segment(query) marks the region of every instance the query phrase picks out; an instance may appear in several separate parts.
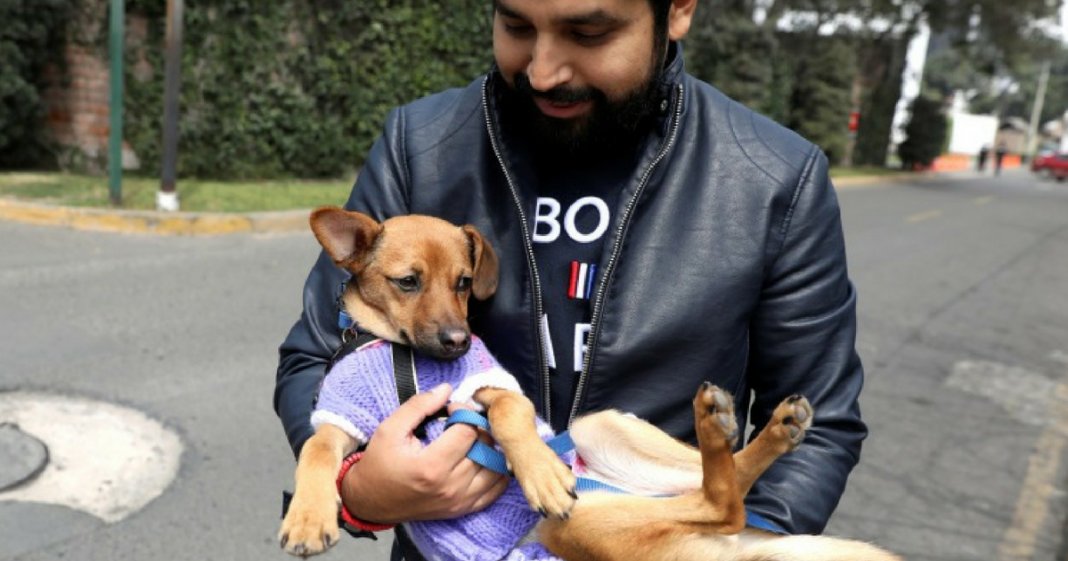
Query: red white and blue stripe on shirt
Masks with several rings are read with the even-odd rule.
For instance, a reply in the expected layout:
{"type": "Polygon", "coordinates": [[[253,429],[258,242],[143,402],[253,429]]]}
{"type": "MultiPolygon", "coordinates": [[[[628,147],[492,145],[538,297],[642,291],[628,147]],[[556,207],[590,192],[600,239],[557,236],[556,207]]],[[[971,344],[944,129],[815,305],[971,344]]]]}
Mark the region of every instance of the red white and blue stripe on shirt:
{"type": "Polygon", "coordinates": [[[568,292],[569,299],[589,299],[593,288],[597,270],[596,264],[571,261],[570,278],[568,292]]]}

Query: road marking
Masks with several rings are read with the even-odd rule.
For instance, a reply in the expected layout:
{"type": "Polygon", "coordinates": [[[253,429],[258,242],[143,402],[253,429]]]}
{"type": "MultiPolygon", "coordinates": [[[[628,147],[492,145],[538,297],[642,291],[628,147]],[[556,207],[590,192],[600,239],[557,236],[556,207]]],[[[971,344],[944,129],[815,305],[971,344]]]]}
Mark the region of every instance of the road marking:
{"type": "Polygon", "coordinates": [[[1068,439],[1064,426],[1068,419],[1068,386],[1061,384],[1056,387],[1050,408],[1051,420],[1036,442],[1034,451],[1029,459],[1027,471],[1011,525],[1004,534],[999,550],[999,561],[1027,561],[1032,560],[1049,511],[1049,504],[1057,493],[1056,482],[1060,464],[1068,439]]]}
{"type": "Polygon", "coordinates": [[[182,444],[176,433],[138,411],[104,402],[72,397],[26,392],[0,392],[0,421],[13,422],[24,432],[41,440],[49,448],[49,464],[36,479],[21,487],[0,494],[0,501],[15,501],[57,504],[88,513],[108,523],[117,522],[137,511],[164,492],[178,473],[182,444]]]}
{"type": "Polygon", "coordinates": [[[905,221],[909,223],[914,223],[937,218],[942,216],[942,212],[938,210],[930,210],[912,214],[906,217],[905,221]]]}
{"type": "Polygon", "coordinates": [[[1055,383],[1041,374],[1024,369],[991,362],[975,361],[962,361],[955,364],[945,384],[990,399],[1018,421],[1043,428],[1028,462],[1027,471],[1015,507],[1013,518],[999,545],[997,561],[1029,561],[1034,558],[1052,502],[1057,499],[1058,493],[1056,484],[1062,457],[1068,444],[1068,385],[1055,383]]]}
{"type": "Polygon", "coordinates": [[[984,196],[973,199],[973,203],[977,205],[984,205],[989,203],[995,198],[991,196],[984,196]]]}

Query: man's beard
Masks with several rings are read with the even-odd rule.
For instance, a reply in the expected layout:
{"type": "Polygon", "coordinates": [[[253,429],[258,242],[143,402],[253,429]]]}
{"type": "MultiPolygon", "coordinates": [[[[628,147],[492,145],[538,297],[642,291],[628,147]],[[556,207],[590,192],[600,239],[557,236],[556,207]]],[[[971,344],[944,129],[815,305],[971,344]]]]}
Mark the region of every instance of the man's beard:
{"type": "Polygon", "coordinates": [[[648,79],[620,100],[609,100],[603,92],[593,87],[581,88],[559,87],[543,92],[534,90],[526,74],[518,73],[513,78],[514,86],[505,88],[505,109],[514,115],[521,131],[526,131],[538,152],[551,157],[594,157],[612,153],[635,145],[642,134],[648,130],[650,118],[657,110],[659,85],[662,69],[660,64],[656,64],[648,79]],[[534,98],[559,103],[593,102],[588,114],[571,119],[563,119],[547,116],[538,109],[534,98]]]}

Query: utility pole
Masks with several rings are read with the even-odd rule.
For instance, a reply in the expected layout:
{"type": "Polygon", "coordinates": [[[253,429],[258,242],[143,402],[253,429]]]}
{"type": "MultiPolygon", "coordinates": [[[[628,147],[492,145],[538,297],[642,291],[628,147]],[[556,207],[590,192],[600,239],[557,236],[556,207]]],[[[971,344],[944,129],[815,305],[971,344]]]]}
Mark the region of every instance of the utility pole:
{"type": "Polygon", "coordinates": [[[1028,132],[1028,140],[1026,148],[1028,161],[1035,156],[1037,149],[1039,121],[1042,113],[1051,67],[1051,63],[1047,61],[1043,63],[1032,111],[1028,132]]]}
{"type": "Polygon", "coordinates": [[[111,204],[118,206],[122,203],[121,183],[122,179],[123,102],[123,61],[124,39],[124,0],[111,0],[110,4],[109,25],[110,77],[109,98],[109,147],[108,154],[109,196],[111,204]]]}
{"type": "Polygon", "coordinates": [[[178,211],[180,206],[176,187],[176,172],[178,137],[178,122],[180,91],[181,66],[182,22],[183,0],[167,0],[167,14],[165,40],[165,79],[161,185],[156,197],[157,210],[166,211],[178,211]]]}

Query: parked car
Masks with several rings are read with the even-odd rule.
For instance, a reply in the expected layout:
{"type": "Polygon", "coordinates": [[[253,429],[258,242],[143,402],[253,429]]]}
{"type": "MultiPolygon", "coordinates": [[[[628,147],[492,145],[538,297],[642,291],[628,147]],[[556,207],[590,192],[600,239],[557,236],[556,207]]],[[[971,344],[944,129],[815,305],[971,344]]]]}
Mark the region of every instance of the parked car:
{"type": "Polygon", "coordinates": [[[1060,181],[1064,181],[1068,176],[1068,153],[1040,153],[1034,157],[1031,166],[1031,170],[1042,177],[1047,178],[1054,178],[1060,181]]]}

